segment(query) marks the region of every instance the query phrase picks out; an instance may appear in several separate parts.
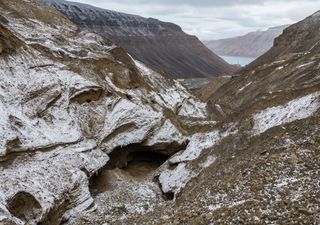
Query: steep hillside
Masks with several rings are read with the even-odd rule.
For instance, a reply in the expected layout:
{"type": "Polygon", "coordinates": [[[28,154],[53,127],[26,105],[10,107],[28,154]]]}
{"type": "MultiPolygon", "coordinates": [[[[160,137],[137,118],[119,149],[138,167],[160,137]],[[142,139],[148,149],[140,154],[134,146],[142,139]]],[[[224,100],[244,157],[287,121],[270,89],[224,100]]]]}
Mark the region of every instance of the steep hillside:
{"type": "Polygon", "coordinates": [[[319,172],[320,158],[320,76],[319,72],[320,58],[319,34],[320,30],[320,12],[287,29],[270,52],[256,62],[258,67],[242,72],[242,76],[231,78],[213,93],[207,104],[200,101],[176,81],[168,79],[131,57],[122,49],[101,36],[80,29],[61,13],[34,0],[0,0],[0,179],[0,224],[9,225],[97,225],[148,224],[152,225],[247,224],[319,224],[320,206],[319,172]]]}
{"type": "Polygon", "coordinates": [[[257,57],[260,56],[266,52],[272,47],[274,39],[280,35],[287,26],[281,26],[277,27],[272,27],[265,31],[252,32],[242,36],[231,38],[217,40],[207,41],[204,42],[207,47],[218,55],[227,56],[253,57],[257,57]]]}
{"type": "Polygon", "coordinates": [[[98,8],[88,5],[60,0],[42,0],[46,3],[53,6],[64,14],[79,26],[102,35],[116,42],[121,46],[135,58],[146,64],[166,72],[174,78],[211,77],[234,71],[234,68],[208,49],[194,36],[188,35],[182,31],[180,27],[174,24],[160,21],[155,19],[126,14],[98,8]]]}
{"type": "Polygon", "coordinates": [[[319,84],[318,70],[319,66],[318,60],[320,44],[319,38],[320,32],[320,27],[319,23],[320,17],[317,13],[302,21],[287,28],[282,35],[275,39],[274,46],[266,53],[239,72],[240,76],[236,77],[212,95],[211,102],[211,106],[218,104],[224,105],[229,114],[238,113],[246,108],[249,104],[253,105],[258,102],[265,102],[269,99],[275,98],[275,94],[279,98],[300,95],[299,93],[303,93],[308,90],[314,90],[319,84]]]}
{"type": "Polygon", "coordinates": [[[189,183],[175,201],[159,207],[152,213],[130,220],[131,224],[167,224],[166,221],[173,221],[169,224],[208,224],[212,225],[225,224],[302,224],[307,225],[320,223],[320,191],[319,187],[320,141],[320,48],[319,40],[320,29],[320,11],[285,30],[284,34],[277,38],[273,47],[270,51],[252,64],[239,77],[235,77],[214,92],[208,102],[212,118],[224,124],[233,123],[237,132],[203,152],[203,157],[208,156],[214,157],[215,162],[189,183]],[[147,221],[158,221],[153,223],[147,221]]]}

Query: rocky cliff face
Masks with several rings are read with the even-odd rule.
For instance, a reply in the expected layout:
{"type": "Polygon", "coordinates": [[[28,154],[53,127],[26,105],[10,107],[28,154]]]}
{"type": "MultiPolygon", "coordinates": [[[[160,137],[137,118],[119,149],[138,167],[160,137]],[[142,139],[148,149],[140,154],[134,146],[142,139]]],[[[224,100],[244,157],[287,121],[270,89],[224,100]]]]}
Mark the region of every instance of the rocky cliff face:
{"type": "Polygon", "coordinates": [[[240,77],[232,79],[214,93],[207,105],[190,94],[178,83],[163,76],[130,57],[125,51],[99,35],[82,30],[57,11],[34,0],[1,0],[0,5],[0,175],[0,223],[7,225],[40,224],[92,225],[97,224],[236,224],[244,223],[319,224],[319,219],[319,121],[320,96],[319,77],[320,50],[316,38],[319,34],[319,12],[287,31],[299,38],[305,38],[301,31],[309,31],[309,47],[300,46],[299,51],[286,40],[297,40],[284,33],[274,51],[282,52],[279,59],[272,58],[240,77]]]}
{"type": "Polygon", "coordinates": [[[246,34],[247,35],[231,38],[218,40],[206,41],[204,42],[207,47],[214,52],[219,55],[226,56],[252,57],[259,57],[270,49],[273,45],[274,39],[280,35],[287,26],[281,26],[277,27],[272,27],[265,31],[261,31],[253,32],[246,34]]]}
{"type": "Polygon", "coordinates": [[[98,8],[84,4],[69,2],[61,0],[44,0],[45,3],[53,6],[64,14],[79,26],[106,37],[116,42],[135,58],[148,65],[157,69],[165,72],[174,78],[211,77],[233,72],[235,69],[209,50],[194,36],[188,35],[182,31],[180,27],[174,24],[160,21],[155,19],[126,14],[98,8]]]}

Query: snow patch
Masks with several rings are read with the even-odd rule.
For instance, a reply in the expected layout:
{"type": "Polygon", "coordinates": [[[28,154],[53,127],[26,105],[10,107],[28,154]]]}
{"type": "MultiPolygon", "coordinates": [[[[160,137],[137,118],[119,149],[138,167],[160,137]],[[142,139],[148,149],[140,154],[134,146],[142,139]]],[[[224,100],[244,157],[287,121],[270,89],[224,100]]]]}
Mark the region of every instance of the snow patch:
{"type": "Polygon", "coordinates": [[[277,70],[281,70],[285,67],[284,66],[280,66],[275,69],[277,70]]]}
{"type": "Polygon", "coordinates": [[[295,68],[299,69],[305,67],[314,63],[316,62],[312,61],[298,66],[295,68]]]}
{"type": "Polygon", "coordinates": [[[311,116],[319,109],[320,105],[319,98],[320,92],[316,92],[300,98],[298,98],[293,100],[284,105],[268,108],[258,113],[253,116],[254,124],[253,131],[254,135],[260,134],[273,127],[292,122],[293,121],[307,118],[311,116]]]}
{"type": "Polygon", "coordinates": [[[298,181],[295,177],[288,177],[283,179],[277,180],[275,182],[277,187],[280,188],[285,186],[286,187],[290,184],[292,184],[298,181]]]}
{"type": "Polygon", "coordinates": [[[250,82],[244,86],[243,87],[239,89],[237,93],[240,93],[241,92],[246,88],[252,84],[252,82],[250,82]]]}
{"type": "Polygon", "coordinates": [[[217,130],[211,132],[205,133],[197,133],[193,135],[192,136],[189,141],[190,141],[185,151],[184,151],[180,154],[175,156],[170,159],[170,162],[174,164],[177,163],[194,160],[198,158],[201,154],[203,150],[207,149],[212,147],[218,143],[224,138],[234,134],[238,132],[237,130],[233,130],[233,128],[231,128],[225,132],[221,132],[217,130]]]}
{"type": "Polygon", "coordinates": [[[181,133],[172,123],[168,118],[161,127],[156,131],[155,131],[153,136],[152,137],[148,139],[147,144],[151,146],[156,144],[159,143],[170,143],[175,142],[181,144],[185,142],[187,138],[183,135],[181,133]]]}
{"type": "Polygon", "coordinates": [[[201,163],[201,167],[204,168],[206,168],[210,166],[216,161],[217,157],[212,155],[209,155],[206,160],[205,162],[201,163]]]}
{"type": "Polygon", "coordinates": [[[160,174],[159,179],[163,192],[167,193],[171,191],[178,192],[186,185],[189,180],[196,176],[196,173],[195,173],[187,168],[185,163],[180,163],[174,170],[167,169],[160,174]]]}

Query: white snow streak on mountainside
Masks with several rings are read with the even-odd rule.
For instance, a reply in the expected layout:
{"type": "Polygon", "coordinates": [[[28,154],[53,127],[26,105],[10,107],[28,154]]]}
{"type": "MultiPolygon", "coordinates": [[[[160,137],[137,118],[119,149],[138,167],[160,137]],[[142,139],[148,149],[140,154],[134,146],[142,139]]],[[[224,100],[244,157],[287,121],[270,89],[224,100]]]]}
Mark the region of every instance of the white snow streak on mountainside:
{"type": "Polygon", "coordinates": [[[316,62],[312,61],[298,66],[295,68],[299,69],[307,66],[315,63],[316,62]]]}
{"type": "Polygon", "coordinates": [[[237,93],[240,93],[241,92],[246,88],[252,84],[252,82],[249,82],[249,83],[245,85],[241,88],[239,89],[237,93]]]}
{"type": "Polygon", "coordinates": [[[181,163],[173,170],[166,170],[160,175],[159,180],[161,184],[162,190],[166,193],[176,193],[180,192],[183,187],[185,186],[188,181],[197,175],[195,172],[187,168],[185,163],[181,163]]]}
{"type": "Polygon", "coordinates": [[[201,164],[202,167],[205,168],[209,167],[210,166],[216,161],[217,157],[213,155],[209,155],[206,160],[206,161],[201,164]]]}
{"type": "Polygon", "coordinates": [[[320,102],[319,100],[320,92],[316,92],[300,98],[298,98],[293,100],[284,105],[268,108],[258,113],[253,116],[254,124],[253,131],[255,135],[262,133],[271,128],[277,126],[297,120],[304,119],[311,116],[320,108],[320,102]]]}
{"type": "Polygon", "coordinates": [[[135,60],[136,65],[145,77],[147,77],[151,84],[159,89],[159,93],[153,93],[155,100],[160,103],[164,107],[170,107],[174,111],[178,111],[178,115],[190,117],[201,118],[206,118],[207,114],[206,104],[190,96],[190,95],[186,90],[179,82],[175,81],[171,88],[165,88],[165,84],[163,79],[161,75],[153,71],[140,62],[135,60]],[[159,87],[163,87],[160,90],[159,87]]]}
{"type": "MultiPolygon", "coordinates": [[[[196,134],[192,136],[186,150],[181,153],[173,157],[169,160],[171,164],[180,163],[179,166],[172,170],[168,169],[160,175],[159,179],[163,189],[166,192],[172,192],[177,193],[185,186],[187,182],[200,173],[200,171],[195,171],[187,168],[187,165],[180,162],[183,162],[197,159],[205,149],[212,147],[225,137],[235,134],[239,131],[236,130],[231,131],[220,134],[219,131],[203,134],[196,134]]],[[[286,105],[273,107],[264,110],[254,115],[255,124],[253,130],[255,135],[262,133],[271,128],[277,126],[297,120],[309,117],[320,108],[320,104],[319,100],[320,92],[315,92],[315,93],[290,101],[286,105]]],[[[208,166],[205,162],[202,166],[206,167],[208,166]]],[[[212,163],[216,160],[212,159],[212,163]]]]}
{"type": "Polygon", "coordinates": [[[176,163],[193,160],[199,157],[203,150],[207,149],[213,146],[218,143],[218,142],[224,138],[237,133],[238,132],[237,130],[224,132],[225,133],[221,133],[217,130],[212,132],[203,134],[203,133],[194,134],[191,138],[190,136],[190,142],[187,147],[185,151],[183,151],[181,155],[174,156],[174,157],[170,159],[170,162],[174,164],[176,163]]]}

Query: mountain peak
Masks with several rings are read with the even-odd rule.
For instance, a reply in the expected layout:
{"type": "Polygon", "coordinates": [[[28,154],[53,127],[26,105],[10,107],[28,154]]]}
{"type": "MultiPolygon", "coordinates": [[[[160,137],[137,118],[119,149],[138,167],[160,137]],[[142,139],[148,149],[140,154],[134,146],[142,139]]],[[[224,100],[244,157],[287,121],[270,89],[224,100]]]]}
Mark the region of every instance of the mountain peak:
{"type": "Polygon", "coordinates": [[[112,40],[121,46],[135,58],[156,69],[162,70],[172,77],[177,78],[212,77],[233,72],[235,68],[227,63],[208,49],[194,36],[189,35],[182,31],[181,27],[173,23],[163,22],[156,19],[127,14],[99,8],[88,5],[63,1],[49,0],[44,0],[45,3],[51,5],[64,14],[77,25],[85,29],[98,33],[103,36],[112,40]]]}

